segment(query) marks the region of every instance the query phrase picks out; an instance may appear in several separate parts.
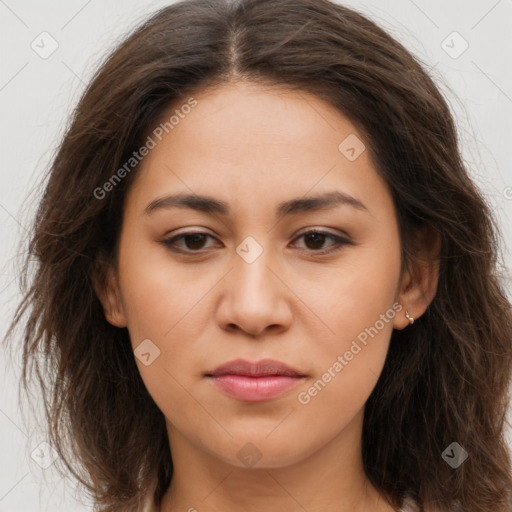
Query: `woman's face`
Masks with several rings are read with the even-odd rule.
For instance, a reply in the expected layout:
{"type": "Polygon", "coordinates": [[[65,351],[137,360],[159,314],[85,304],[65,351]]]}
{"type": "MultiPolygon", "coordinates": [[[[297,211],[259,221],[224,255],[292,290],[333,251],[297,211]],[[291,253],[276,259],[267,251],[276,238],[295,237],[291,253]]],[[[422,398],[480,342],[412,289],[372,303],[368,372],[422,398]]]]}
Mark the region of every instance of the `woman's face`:
{"type": "Polygon", "coordinates": [[[127,196],[120,242],[114,305],[107,318],[117,326],[127,326],[142,379],[166,419],[172,449],[182,442],[235,466],[278,467],[300,461],[351,431],[360,432],[364,405],[376,383],[384,363],[392,330],[407,325],[401,304],[400,245],[397,221],[390,191],[373,166],[366,143],[353,124],[331,106],[312,95],[245,83],[230,84],[193,95],[197,103],[176,103],[161,120],[173,122],[149,135],[153,140],[127,196]],[[215,368],[239,358],[251,364],[267,358],[294,368],[299,376],[282,376],[274,366],[264,366],[271,376],[213,375],[215,368]]]}

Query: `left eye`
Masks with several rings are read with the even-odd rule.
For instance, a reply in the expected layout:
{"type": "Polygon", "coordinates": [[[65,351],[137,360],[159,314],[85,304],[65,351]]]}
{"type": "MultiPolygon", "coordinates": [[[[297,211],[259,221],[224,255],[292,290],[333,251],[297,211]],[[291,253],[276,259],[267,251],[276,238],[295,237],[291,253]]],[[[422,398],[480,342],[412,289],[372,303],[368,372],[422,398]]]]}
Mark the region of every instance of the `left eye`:
{"type": "Polygon", "coordinates": [[[305,240],[309,240],[313,245],[313,249],[319,249],[318,245],[322,246],[326,239],[331,239],[334,243],[330,246],[331,248],[327,250],[321,251],[314,250],[313,252],[321,252],[325,254],[333,252],[340,250],[342,246],[350,244],[351,242],[345,238],[328,232],[312,230],[301,234],[296,238],[298,239],[306,236],[305,240]]]}
{"type": "MultiPolygon", "coordinates": [[[[296,239],[304,238],[309,241],[310,249],[314,252],[325,254],[340,250],[343,245],[351,244],[351,242],[345,238],[336,235],[332,233],[322,231],[312,230],[298,235],[296,239]],[[321,250],[324,244],[327,239],[331,239],[334,243],[329,247],[335,247],[327,250],[321,250]]],[[[174,252],[187,253],[199,252],[202,248],[207,237],[215,238],[207,233],[197,232],[187,232],[168,239],[162,240],[162,243],[174,252]],[[178,241],[185,241],[186,248],[176,246],[178,241]]]]}

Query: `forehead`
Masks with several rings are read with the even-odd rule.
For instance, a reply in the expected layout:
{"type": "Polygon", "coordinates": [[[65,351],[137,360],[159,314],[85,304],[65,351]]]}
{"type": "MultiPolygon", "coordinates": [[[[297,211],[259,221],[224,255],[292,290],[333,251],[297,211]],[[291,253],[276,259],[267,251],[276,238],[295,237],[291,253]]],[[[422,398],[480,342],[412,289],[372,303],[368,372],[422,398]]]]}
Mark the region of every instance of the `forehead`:
{"type": "MultiPolygon", "coordinates": [[[[274,158],[291,158],[294,153],[314,158],[323,153],[327,155],[339,152],[337,146],[343,137],[357,131],[351,122],[329,104],[305,91],[294,91],[278,86],[262,86],[254,83],[238,82],[200,91],[193,96],[197,103],[168,133],[174,137],[165,137],[164,144],[159,144],[161,149],[178,150],[182,156],[186,152],[179,149],[195,149],[194,154],[188,152],[187,158],[208,156],[222,157],[222,162],[231,163],[248,162],[252,158],[270,161],[274,158]]],[[[160,118],[160,126],[174,113],[184,107],[187,98],[175,102],[160,118]]]]}
{"type": "Polygon", "coordinates": [[[365,147],[368,143],[348,118],[323,100],[304,91],[293,91],[277,86],[263,86],[246,82],[226,84],[212,89],[200,90],[172,104],[163,114],[150,135],[156,143],[140,164],[135,181],[129,194],[138,204],[138,210],[145,208],[147,202],[167,192],[183,192],[221,196],[228,204],[243,200],[244,204],[261,208],[265,200],[280,203],[287,198],[334,190],[338,190],[385,207],[390,199],[386,184],[377,173],[365,147]],[[356,158],[347,158],[345,141],[356,149],[356,158]],[[195,101],[194,107],[183,107],[190,104],[190,97],[195,101]]]}

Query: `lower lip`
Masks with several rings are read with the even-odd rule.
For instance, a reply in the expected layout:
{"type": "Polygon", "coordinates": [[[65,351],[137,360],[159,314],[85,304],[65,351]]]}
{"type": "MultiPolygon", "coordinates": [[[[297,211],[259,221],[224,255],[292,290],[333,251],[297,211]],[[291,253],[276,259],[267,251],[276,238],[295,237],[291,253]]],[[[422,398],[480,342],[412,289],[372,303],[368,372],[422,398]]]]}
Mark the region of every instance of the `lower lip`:
{"type": "Polygon", "coordinates": [[[299,382],[303,380],[303,377],[278,376],[253,377],[238,375],[219,375],[221,376],[210,377],[214,384],[224,392],[233,397],[240,400],[254,402],[270,400],[282,394],[293,387],[299,382]]]}

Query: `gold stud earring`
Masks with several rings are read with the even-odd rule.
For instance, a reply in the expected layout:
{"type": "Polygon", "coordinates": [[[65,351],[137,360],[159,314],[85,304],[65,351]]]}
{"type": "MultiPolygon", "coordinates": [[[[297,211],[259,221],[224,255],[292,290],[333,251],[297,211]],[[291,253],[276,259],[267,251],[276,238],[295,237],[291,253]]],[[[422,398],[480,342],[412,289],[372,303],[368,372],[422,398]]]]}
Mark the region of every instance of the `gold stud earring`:
{"type": "Polygon", "coordinates": [[[405,310],[405,315],[406,317],[409,321],[411,325],[414,323],[414,318],[406,311],[405,310]]]}

